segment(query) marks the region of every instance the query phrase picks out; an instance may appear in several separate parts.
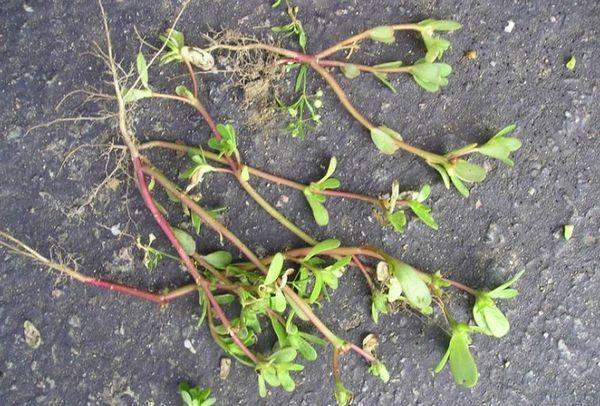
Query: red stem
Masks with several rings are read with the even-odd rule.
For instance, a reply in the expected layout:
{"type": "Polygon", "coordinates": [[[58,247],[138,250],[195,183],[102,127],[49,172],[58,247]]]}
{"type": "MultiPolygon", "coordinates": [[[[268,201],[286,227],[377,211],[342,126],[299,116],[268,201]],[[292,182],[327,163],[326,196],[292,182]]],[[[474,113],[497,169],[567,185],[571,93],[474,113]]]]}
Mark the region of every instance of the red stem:
{"type": "Polygon", "coordinates": [[[192,82],[194,98],[198,100],[198,85],[197,80],[195,76],[193,68],[190,62],[184,59],[184,61],[186,65],[190,75],[191,82],[192,82]]]}
{"type": "Polygon", "coordinates": [[[147,187],[141,161],[139,157],[134,157],[133,162],[134,170],[138,188],[146,205],[151,212],[155,220],[161,229],[173,246],[199,287],[201,287],[220,320],[228,331],[233,340],[254,363],[259,362],[256,357],[241,341],[235,333],[228,319],[220,306],[210,291],[209,284],[207,280],[202,277],[180,243],[175,236],[170,226],[155,204],[147,187]]]}
{"type": "Polygon", "coordinates": [[[357,266],[363,274],[371,290],[373,290],[374,286],[370,276],[364,264],[362,263],[357,255],[353,255],[352,257],[353,261],[357,266]]]}
{"type": "Polygon", "coordinates": [[[154,302],[163,305],[168,301],[161,295],[142,290],[113,282],[109,282],[101,279],[95,278],[91,278],[84,283],[103,288],[121,293],[138,298],[154,302]]]}

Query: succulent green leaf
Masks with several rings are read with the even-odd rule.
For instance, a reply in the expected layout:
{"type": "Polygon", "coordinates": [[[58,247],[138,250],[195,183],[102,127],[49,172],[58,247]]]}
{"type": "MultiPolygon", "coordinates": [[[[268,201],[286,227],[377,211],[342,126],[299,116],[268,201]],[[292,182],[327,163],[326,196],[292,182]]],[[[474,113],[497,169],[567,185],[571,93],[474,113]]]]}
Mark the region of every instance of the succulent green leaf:
{"type": "Polygon", "coordinates": [[[411,200],[407,202],[411,209],[426,225],[435,230],[439,229],[439,226],[431,215],[430,213],[431,209],[426,205],[415,200],[411,200]]]}
{"type": "Polygon", "coordinates": [[[338,273],[339,270],[346,266],[351,262],[352,258],[352,256],[345,256],[336,261],[335,263],[325,268],[324,271],[330,272],[333,273],[338,273]]]}
{"type": "Polygon", "coordinates": [[[277,374],[275,368],[271,367],[270,368],[266,368],[262,370],[261,371],[261,375],[264,379],[270,386],[276,387],[280,386],[280,382],[277,376],[277,374]]]}
{"type": "Polygon", "coordinates": [[[394,29],[390,26],[380,26],[374,28],[369,31],[369,35],[371,39],[375,41],[380,42],[387,44],[391,44],[395,42],[394,29]]]}
{"type": "Polygon", "coordinates": [[[434,369],[434,371],[436,374],[441,372],[446,364],[448,360],[450,353],[450,349],[448,346],[448,348],[439,362],[434,369]]]}
{"type": "Polygon", "coordinates": [[[433,36],[427,36],[423,35],[423,40],[427,49],[426,54],[424,58],[427,62],[434,62],[438,59],[442,58],[444,52],[448,50],[450,46],[450,42],[445,39],[433,36]]]}
{"type": "Polygon", "coordinates": [[[403,65],[403,62],[398,60],[396,61],[392,61],[374,65],[374,67],[379,68],[395,68],[399,67],[403,65]]]}
{"type": "Polygon", "coordinates": [[[388,299],[387,295],[375,288],[372,293],[372,301],[371,312],[372,318],[375,323],[379,323],[378,322],[379,313],[388,314],[388,306],[387,308],[388,299]]]}
{"type": "Polygon", "coordinates": [[[318,299],[321,293],[323,286],[323,281],[322,274],[317,272],[314,276],[314,282],[312,291],[310,297],[308,298],[308,302],[311,303],[315,303],[318,299]]]}
{"type": "Polygon", "coordinates": [[[271,322],[273,330],[277,336],[279,347],[285,347],[288,341],[288,338],[284,327],[275,317],[269,316],[269,318],[271,322]]]}
{"type": "Polygon", "coordinates": [[[295,347],[305,360],[312,361],[316,360],[318,355],[315,349],[305,340],[301,337],[297,336],[299,337],[295,337],[295,347]]]}
{"type": "Polygon", "coordinates": [[[298,34],[298,42],[300,46],[303,50],[306,48],[307,40],[307,36],[304,30],[301,30],[298,34]]]}
{"type": "Polygon", "coordinates": [[[346,64],[341,67],[341,69],[345,77],[349,79],[353,79],[359,76],[361,72],[359,68],[356,65],[352,64],[346,64]]]}
{"type": "Polygon", "coordinates": [[[317,336],[302,332],[299,332],[300,336],[305,340],[308,342],[318,345],[324,346],[328,344],[329,343],[325,340],[318,337],[317,336]]]}
{"type": "Polygon", "coordinates": [[[353,393],[344,386],[340,380],[336,380],[334,392],[336,401],[339,406],[346,406],[352,404],[353,398],[354,397],[353,393]]]}
{"type": "Polygon", "coordinates": [[[320,201],[320,195],[314,193],[307,187],[304,191],[305,196],[313,213],[314,218],[318,225],[323,226],[327,225],[329,221],[329,216],[327,211],[323,204],[320,201]]]}
{"type": "Polygon", "coordinates": [[[407,222],[406,216],[404,212],[402,211],[398,211],[391,214],[387,214],[387,218],[390,223],[396,232],[400,234],[403,234],[405,230],[405,226],[407,222]]]}
{"type": "Polygon", "coordinates": [[[304,64],[302,66],[301,64],[298,73],[296,77],[295,85],[294,89],[297,94],[303,87],[304,82],[305,83],[308,66],[304,64]]]}
{"type": "Polygon", "coordinates": [[[220,250],[209,254],[204,256],[204,259],[211,265],[218,269],[225,269],[229,265],[230,265],[232,261],[232,257],[230,253],[226,251],[220,250]]]}
{"type": "Polygon", "coordinates": [[[140,51],[137,56],[136,63],[137,68],[140,80],[141,81],[143,86],[147,89],[149,88],[148,79],[148,73],[147,64],[144,56],[140,51]]]}
{"type": "Polygon", "coordinates": [[[395,141],[398,140],[402,141],[402,137],[396,132],[384,126],[380,126],[371,129],[371,136],[372,140],[376,146],[381,152],[385,154],[390,155],[394,154],[399,148],[399,147],[395,141]]]}
{"type": "Polygon", "coordinates": [[[519,294],[517,290],[512,288],[508,288],[494,293],[492,297],[496,299],[510,299],[515,297],[519,294]]]}
{"type": "Polygon", "coordinates": [[[259,395],[262,399],[263,398],[267,396],[267,390],[265,380],[261,374],[258,375],[258,381],[259,395]]]}
{"type": "Polygon", "coordinates": [[[165,40],[168,38],[177,48],[178,49],[182,48],[185,44],[184,38],[184,34],[174,29],[169,29],[165,34],[165,40]]]}
{"type": "Polygon", "coordinates": [[[484,168],[474,164],[462,159],[458,160],[449,166],[448,171],[451,175],[454,175],[463,181],[473,183],[480,182],[484,180],[487,172],[484,168]]]}
{"type": "Polygon", "coordinates": [[[424,184],[419,192],[418,196],[417,194],[416,200],[419,202],[423,202],[424,201],[430,196],[431,190],[430,186],[428,184],[424,184]]]}
{"type": "Polygon", "coordinates": [[[270,307],[277,312],[281,313],[285,311],[287,302],[285,297],[281,290],[276,290],[275,294],[274,295],[270,297],[270,307]]]}
{"type": "Polygon", "coordinates": [[[429,29],[435,31],[453,31],[462,28],[462,24],[455,21],[449,20],[443,20],[427,19],[422,21],[417,24],[420,27],[425,30],[429,29]]]}
{"type": "Polygon", "coordinates": [[[293,361],[296,357],[298,352],[294,349],[290,347],[288,347],[280,349],[272,354],[268,359],[273,360],[278,363],[284,363],[293,361]]]}
{"type": "Polygon", "coordinates": [[[340,187],[341,183],[338,179],[334,178],[330,178],[320,182],[320,186],[324,189],[335,189],[340,187]]]}
{"type": "Polygon", "coordinates": [[[313,247],[305,257],[303,261],[307,261],[323,252],[329,251],[338,248],[341,244],[340,240],[334,239],[328,239],[320,242],[313,247]]]}
{"type": "Polygon", "coordinates": [[[442,178],[446,189],[450,189],[450,178],[447,171],[444,166],[434,163],[427,161],[427,164],[434,168],[440,175],[442,178]]]}
{"type": "Polygon", "coordinates": [[[284,260],[284,256],[280,253],[276,253],[272,260],[268,270],[268,272],[265,278],[264,285],[268,285],[276,281],[280,274],[283,268],[284,260]]]}
{"type": "Polygon", "coordinates": [[[383,363],[379,361],[374,361],[370,366],[368,370],[368,372],[372,375],[376,377],[379,377],[382,381],[382,382],[386,383],[389,381],[390,377],[389,373],[387,369],[383,363]]]}
{"type": "Polygon", "coordinates": [[[510,153],[518,150],[521,146],[521,142],[517,138],[511,137],[504,137],[509,133],[513,131],[517,125],[513,124],[504,128],[484,144],[475,149],[481,154],[486,155],[499,160],[509,166],[513,166],[514,165],[513,161],[509,158],[510,153]]]}
{"type": "Polygon", "coordinates": [[[469,197],[470,193],[469,189],[465,186],[463,182],[457,177],[451,174],[450,179],[452,183],[459,192],[459,193],[465,197],[469,197]]]}
{"type": "Polygon", "coordinates": [[[565,66],[566,66],[566,68],[572,71],[575,68],[576,64],[576,60],[575,56],[571,56],[567,62],[565,66]]]}
{"type": "Polygon", "coordinates": [[[148,89],[123,89],[123,100],[125,104],[132,103],[142,99],[147,98],[153,97],[154,93],[148,89]]]}
{"type": "Polygon", "coordinates": [[[336,169],[337,165],[337,160],[335,156],[332,156],[330,159],[327,170],[324,176],[317,182],[315,183],[321,183],[323,182],[332,176],[336,169]]]}
{"type": "Polygon", "coordinates": [[[194,100],[194,96],[192,92],[185,86],[183,85],[178,85],[175,90],[176,94],[189,100],[194,100]]]}
{"type": "Polygon", "coordinates": [[[447,20],[436,20],[428,19],[417,24],[421,33],[424,42],[427,49],[426,55],[424,59],[428,62],[433,62],[437,59],[441,58],[443,54],[450,46],[450,42],[445,39],[434,36],[435,31],[453,31],[462,27],[459,23],[447,20]]]}
{"type": "Polygon", "coordinates": [[[216,127],[219,133],[223,138],[228,140],[235,139],[235,131],[232,125],[230,124],[222,124],[218,123],[216,127]]]}
{"type": "Polygon", "coordinates": [[[494,302],[487,293],[482,293],[477,296],[473,309],[473,315],[476,323],[482,330],[485,334],[494,336],[499,338],[507,334],[509,330],[509,322],[503,313],[499,310],[494,302]]]}
{"type": "Polygon", "coordinates": [[[224,294],[220,295],[215,295],[215,300],[221,305],[227,305],[233,303],[235,300],[236,296],[232,294],[224,294]]]}
{"type": "Polygon", "coordinates": [[[410,72],[417,83],[428,92],[436,92],[442,87],[448,85],[448,77],[452,71],[452,69],[450,65],[442,63],[433,63],[421,58],[411,67],[410,72]]]}
{"type": "Polygon", "coordinates": [[[191,235],[184,231],[178,228],[172,228],[173,233],[178,241],[181,245],[187,255],[192,255],[196,250],[196,243],[194,239],[191,235]]]}
{"type": "Polygon", "coordinates": [[[449,359],[451,371],[457,384],[470,388],[474,387],[477,383],[478,377],[477,367],[469,348],[471,341],[470,336],[465,332],[455,332],[450,339],[449,352],[449,359]]]}
{"type": "MultiPolygon", "coordinates": [[[[373,72],[373,75],[379,80],[394,93],[396,93],[396,89],[388,79],[387,73],[381,72],[373,72]]],[[[376,65],[373,67],[380,68],[394,68],[402,66],[402,61],[392,61],[376,65]]]]}
{"type": "Polygon", "coordinates": [[[402,287],[399,281],[396,277],[392,277],[389,281],[388,300],[390,303],[394,302],[400,298],[402,294],[402,287]]]}
{"type": "Polygon", "coordinates": [[[288,372],[287,371],[278,370],[277,375],[282,387],[285,391],[292,392],[295,388],[295,383],[288,372]]]}
{"type": "Polygon", "coordinates": [[[178,391],[185,406],[210,406],[216,403],[216,399],[210,397],[211,391],[209,388],[203,389],[197,388],[193,388],[186,382],[182,382],[179,386],[178,391]]]}
{"type": "Polygon", "coordinates": [[[372,74],[395,94],[397,91],[395,87],[393,85],[388,78],[386,73],[385,73],[376,72],[372,74]]]}
{"type": "Polygon", "coordinates": [[[397,278],[402,288],[404,294],[410,304],[424,313],[428,314],[432,311],[430,306],[432,299],[430,291],[426,284],[419,276],[414,268],[407,264],[390,257],[385,259],[391,269],[391,273],[397,278]]]}
{"type": "MultiPolygon", "coordinates": [[[[500,294],[515,283],[524,273],[524,271],[520,271],[514,276],[511,279],[497,287],[489,292],[490,297],[495,298],[499,298],[498,294],[500,294]]],[[[513,297],[517,295],[512,296],[513,297]]]]}

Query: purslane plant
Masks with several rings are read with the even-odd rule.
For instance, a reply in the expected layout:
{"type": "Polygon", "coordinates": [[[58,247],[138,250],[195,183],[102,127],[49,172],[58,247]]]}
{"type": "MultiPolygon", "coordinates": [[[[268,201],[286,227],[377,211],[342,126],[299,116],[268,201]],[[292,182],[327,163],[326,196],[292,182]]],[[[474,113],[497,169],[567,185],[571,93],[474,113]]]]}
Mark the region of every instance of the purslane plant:
{"type": "MultiPolygon", "coordinates": [[[[336,238],[319,242],[307,234],[276,210],[250,186],[249,179],[254,176],[302,191],[318,224],[327,224],[329,215],[323,204],[326,195],[369,202],[378,209],[380,219],[402,232],[407,221],[402,208],[409,208],[430,227],[438,228],[423,202],[431,192],[427,185],[417,192],[400,193],[398,184],[394,183],[390,197],[380,198],[335,190],[341,185],[334,175],[337,160],[332,158],[323,178],[305,185],[249,167],[242,162],[232,124],[217,124],[200,101],[194,67],[209,68],[215,64],[210,50],[186,46],[183,35],[172,29],[163,36],[166,51],[160,55],[163,62],[182,62],[190,74],[192,90],[179,85],[173,94],[158,93],[150,87],[148,70],[151,65],[141,53],[137,56],[136,64],[139,76],[132,87],[124,88],[120,68],[115,61],[106,14],[100,2],[106,36],[106,50],[101,53],[109,69],[116,99],[119,134],[131,156],[134,179],[144,202],[178,256],[151,248],[153,235],[146,246],[139,239],[137,243],[144,251],[144,265],[149,269],[157,267],[161,258],[174,258],[186,267],[195,283],[161,294],[87,276],[65,265],[50,261],[22,242],[0,230],[0,245],[43,264],[78,281],[164,305],[175,298],[194,293],[199,295],[201,320],[205,320],[216,343],[228,354],[256,371],[259,395],[266,396],[270,387],[281,387],[287,391],[295,389],[294,373],[304,369],[299,360],[314,361],[318,355],[315,346],[332,345],[335,396],[340,404],[348,404],[353,395],[341,383],[338,357],[351,350],[370,364],[368,371],[387,383],[390,376],[384,364],[371,351],[338,337],[313,311],[337,287],[346,268],[357,267],[365,276],[372,293],[372,316],[374,320],[401,306],[411,308],[426,316],[432,315],[436,304],[445,316],[452,333],[448,350],[435,371],[440,371],[448,359],[456,382],[469,388],[477,382],[477,370],[469,348],[472,334],[480,333],[501,338],[508,330],[508,321],[493,300],[513,298],[517,292],[511,286],[521,274],[491,291],[477,290],[435,274],[426,274],[374,247],[343,247],[336,238]],[[261,259],[216,218],[215,212],[204,208],[189,194],[210,172],[231,174],[257,203],[283,225],[308,243],[308,247],[292,249],[261,259]],[[214,152],[162,141],[138,144],[128,118],[127,105],[146,98],[163,98],[184,102],[194,107],[204,118],[214,136],[206,143],[214,152]],[[183,205],[197,233],[202,223],[226,239],[246,258],[247,262],[233,262],[234,255],[224,250],[202,255],[197,250],[195,237],[186,231],[169,225],[165,217],[165,210],[153,192],[156,187],[162,187],[170,197],[183,205]],[[193,164],[180,176],[189,183],[181,187],[161,173],[143,153],[146,148],[160,147],[187,152],[193,164]],[[476,325],[456,321],[450,311],[445,288],[454,287],[475,297],[473,315],[476,325]],[[270,352],[262,353],[256,350],[259,337],[264,328],[271,328],[278,340],[270,352]],[[308,321],[323,339],[300,329],[296,319],[308,321]],[[238,316],[230,319],[224,308],[236,302],[240,309],[238,316]],[[377,262],[375,271],[361,261],[377,262]]],[[[408,70],[419,83],[443,85],[448,69],[434,63],[450,45],[446,41],[435,36],[435,32],[455,29],[453,23],[429,20],[419,24],[379,27],[353,37],[315,56],[285,50],[262,44],[251,44],[296,60],[302,67],[309,66],[322,74],[344,103],[345,96],[334,89],[337,83],[323,67],[340,65],[350,77],[357,73],[350,64],[329,62],[322,58],[343,49],[352,48],[365,37],[384,43],[393,43],[394,30],[415,29],[420,31],[429,50],[424,59],[408,70]]],[[[455,178],[466,182],[481,178],[481,170],[460,158],[476,151],[511,164],[509,153],[519,148],[518,140],[505,136],[513,129],[508,127],[482,146],[471,145],[445,155],[446,162],[435,162],[455,185],[455,178]]],[[[185,401],[211,405],[210,391],[181,386],[180,391],[185,401]]],[[[388,145],[391,137],[394,145],[402,145],[401,137],[388,127],[374,127],[379,145],[388,145]]],[[[380,74],[376,77],[386,85],[388,69],[399,69],[398,63],[377,68],[356,66],[357,70],[380,74]]]]}
{"type": "MultiPolygon", "coordinates": [[[[387,75],[401,73],[410,74],[418,85],[428,92],[436,92],[448,84],[448,77],[452,71],[451,66],[439,61],[451,43],[437,34],[456,30],[462,27],[455,21],[427,19],[418,23],[398,24],[375,27],[350,37],[320,52],[313,54],[306,53],[306,34],[302,28],[305,42],[300,44],[301,51],[295,51],[256,41],[251,43],[241,44],[214,41],[209,46],[197,49],[209,54],[220,51],[245,52],[251,50],[259,50],[273,54],[280,58],[273,63],[298,68],[295,91],[303,90],[300,100],[306,100],[310,106],[306,94],[306,82],[309,68],[318,73],[326,82],[348,112],[369,131],[372,141],[383,154],[392,155],[400,149],[420,157],[440,174],[447,189],[451,184],[464,196],[469,197],[469,190],[465,183],[469,184],[482,182],[486,176],[486,169],[465,159],[469,154],[477,153],[500,160],[508,165],[512,163],[508,154],[517,150],[521,145],[518,139],[504,136],[515,129],[514,125],[507,126],[487,142],[480,145],[473,144],[442,154],[438,154],[423,150],[406,142],[400,133],[384,125],[373,123],[353,105],[348,96],[327,68],[339,68],[346,77],[352,79],[364,73],[372,74],[386,86],[395,91],[387,75]],[[420,34],[426,49],[426,55],[411,65],[405,65],[400,61],[392,61],[374,65],[354,64],[350,62],[327,59],[340,51],[349,50],[351,54],[363,42],[368,40],[385,44],[394,44],[396,31],[413,31],[420,34]]],[[[289,129],[291,134],[304,136],[304,130],[298,130],[298,125],[291,123],[289,129]]],[[[310,107],[312,122],[319,123],[321,116],[315,113],[314,108],[310,107]]],[[[298,111],[296,104],[286,107],[294,118],[298,111]]],[[[293,21],[297,21],[297,9],[293,15],[293,21]]],[[[305,122],[301,114],[300,121],[305,122]]]]}
{"type": "MultiPolygon", "coordinates": [[[[137,58],[137,68],[142,89],[133,88],[124,90],[124,102],[128,104],[149,98],[176,100],[190,105],[196,109],[207,123],[213,135],[208,141],[208,147],[215,151],[217,155],[201,149],[184,148],[195,164],[180,176],[191,180],[187,192],[197,186],[207,172],[228,172],[234,175],[242,187],[260,206],[289,230],[306,242],[314,245],[317,241],[284,216],[261,196],[249,183],[250,175],[255,174],[266,180],[296,188],[301,187],[318,225],[326,225],[329,220],[329,215],[323,204],[326,195],[366,201],[374,205],[375,210],[383,210],[388,214],[396,210],[394,217],[385,218],[384,224],[392,224],[397,232],[403,232],[403,226],[398,226],[398,218],[406,219],[403,210],[410,207],[429,227],[438,228],[429,214],[429,208],[422,203],[424,199],[418,202],[411,198],[414,194],[405,192],[403,200],[396,197],[389,198],[375,198],[349,192],[329,190],[340,186],[340,182],[335,179],[329,179],[331,172],[319,181],[303,187],[298,183],[256,169],[252,170],[241,161],[241,155],[237,148],[235,130],[231,124],[217,124],[197,96],[198,93],[193,64],[194,56],[193,51],[183,52],[183,49],[198,49],[185,46],[183,34],[171,29],[161,38],[168,49],[168,58],[162,57],[163,62],[178,61],[185,64],[190,75],[193,91],[188,90],[184,85],[177,86],[174,94],[159,93],[150,89],[148,68],[144,56],[140,53],[137,58]],[[206,163],[206,158],[229,165],[229,169],[215,167],[206,163]],[[171,41],[170,36],[176,37],[177,41],[171,41]]],[[[163,147],[181,150],[183,146],[165,142],[151,142],[149,146],[163,147]]],[[[336,159],[333,157],[328,171],[334,172],[336,159]]],[[[198,223],[197,216],[192,215],[192,220],[198,223]]],[[[353,262],[358,262],[358,258],[353,258],[353,262]]],[[[204,61],[206,57],[198,58],[204,61]]],[[[361,265],[361,271],[365,272],[361,265]]],[[[371,284],[367,276],[367,281],[371,284]]]]}

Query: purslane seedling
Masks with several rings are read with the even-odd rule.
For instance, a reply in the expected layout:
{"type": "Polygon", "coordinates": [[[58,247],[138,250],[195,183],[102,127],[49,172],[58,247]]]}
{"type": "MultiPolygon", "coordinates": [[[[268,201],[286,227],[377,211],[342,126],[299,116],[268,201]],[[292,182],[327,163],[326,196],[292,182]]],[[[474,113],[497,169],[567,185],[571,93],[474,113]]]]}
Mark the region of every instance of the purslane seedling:
{"type": "MultiPolygon", "coordinates": [[[[417,24],[403,24],[377,27],[356,35],[314,55],[306,54],[307,36],[297,16],[298,10],[285,1],[292,22],[276,31],[297,36],[302,53],[255,41],[245,44],[213,43],[203,48],[186,45],[184,35],[172,28],[161,37],[163,45],[148,62],[142,52],[136,57],[137,79],[129,84],[115,58],[107,17],[100,1],[107,46],[99,52],[109,71],[117,110],[118,132],[132,160],[132,174],[144,203],[177,255],[152,248],[156,236],[137,240],[136,244],[144,253],[143,264],[149,269],[155,269],[166,259],[179,261],[188,271],[194,282],[161,294],[85,275],[67,265],[51,261],[9,234],[0,231],[0,245],[78,281],[163,305],[174,299],[190,294],[198,294],[201,324],[205,321],[214,340],[228,355],[255,370],[259,396],[267,396],[271,388],[294,391],[297,373],[303,370],[303,362],[318,361],[320,347],[331,346],[335,398],[341,406],[350,403],[354,395],[342,383],[339,361],[343,353],[354,352],[369,364],[368,372],[387,383],[391,375],[371,344],[356,345],[337,334],[314,312],[326,300],[335,300],[333,294],[347,269],[358,269],[364,276],[372,295],[371,315],[374,321],[398,308],[409,308],[429,318],[437,307],[445,318],[451,331],[448,349],[435,370],[439,373],[447,362],[457,384],[473,387],[479,378],[470,347],[474,334],[502,337],[509,331],[509,322],[495,302],[499,299],[510,299],[518,294],[512,286],[522,273],[492,290],[479,290],[446,278],[439,273],[427,274],[377,248],[369,246],[345,247],[335,238],[319,241],[302,230],[265,200],[249,183],[254,177],[302,191],[318,225],[329,223],[329,213],[324,204],[329,196],[367,202],[375,207],[378,220],[403,233],[407,220],[405,212],[408,208],[424,223],[435,230],[439,227],[424,202],[431,194],[427,184],[418,191],[402,192],[395,181],[389,196],[376,197],[337,190],[341,182],[334,176],[338,160],[332,156],[323,177],[306,185],[245,165],[233,123],[217,123],[201,101],[195,69],[211,69],[215,64],[213,53],[222,50],[241,52],[248,49],[257,49],[278,55],[277,63],[299,68],[296,86],[301,102],[285,107],[288,114],[292,108],[304,121],[306,111],[314,115],[319,101],[306,94],[306,79],[310,68],[320,74],[350,113],[370,131],[374,143],[384,154],[403,149],[422,157],[440,173],[447,187],[452,183],[464,196],[469,193],[463,182],[481,182],[487,174],[483,168],[466,161],[463,157],[475,152],[495,158],[512,166],[509,154],[520,147],[519,140],[507,136],[515,127],[509,125],[483,145],[473,144],[440,156],[406,144],[397,132],[387,127],[373,125],[353,106],[327,68],[338,67],[349,79],[370,72],[387,87],[394,89],[387,75],[394,73],[410,73],[418,84],[428,91],[436,91],[447,84],[450,67],[437,61],[451,44],[436,32],[453,31],[461,26],[451,21],[426,20],[417,24]],[[271,256],[259,257],[218,219],[221,209],[206,209],[192,193],[207,175],[220,173],[231,175],[257,204],[282,225],[305,241],[308,246],[275,253],[271,256]],[[210,128],[212,137],[206,141],[206,149],[163,141],[137,142],[127,107],[144,99],[167,99],[182,102],[195,108],[210,128]],[[361,41],[368,39],[390,45],[397,30],[413,30],[420,33],[427,49],[425,56],[410,67],[396,61],[370,66],[330,60],[328,56],[343,50],[355,50],[361,41]],[[170,93],[157,92],[151,84],[150,70],[157,59],[164,63],[182,63],[189,74],[191,90],[182,84],[170,93]],[[188,168],[180,174],[181,186],[166,176],[143,154],[149,148],[162,148],[186,152],[190,161],[188,168]],[[474,297],[473,323],[457,321],[450,308],[447,291],[451,287],[474,297]],[[166,208],[158,202],[157,187],[164,189],[170,198],[180,203],[190,220],[191,230],[173,227],[166,219],[166,208]],[[197,247],[195,234],[201,234],[208,227],[239,250],[234,254],[224,251],[201,254],[197,247]],[[262,352],[257,344],[266,329],[273,331],[276,341],[270,351],[262,352]],[[311,328],[302,328],[299,320],[307,321],[311,328]],[[235,309],[234,302],[239,310],[235,317],[229,318],[235,309]],[[233,261],[239,253],[245,260],[233,261]]],[[[185,404],[209,405],[214,403],[209,391],[182,384],[179,390],[185,404]]],[[[304,135],[295,124],[298,136],[304,135]]]]}

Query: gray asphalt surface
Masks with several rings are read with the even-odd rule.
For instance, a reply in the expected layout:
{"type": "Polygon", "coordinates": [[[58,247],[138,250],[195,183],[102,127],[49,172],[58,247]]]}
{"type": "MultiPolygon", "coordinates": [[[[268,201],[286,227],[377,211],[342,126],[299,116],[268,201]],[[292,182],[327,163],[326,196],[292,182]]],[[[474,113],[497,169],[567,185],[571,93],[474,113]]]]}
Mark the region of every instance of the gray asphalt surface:
{"type": "MultiPolygon", "coordinates": [[[[394,178],[407,190],[427,182],[432,185],[432,212],[442,227],[436,232],[413,220],[402,237],[376,224],[367,205],[331,199],[326,203],[333,218],[328,227],[317,228],[300,193],[256,181],[256,186],[272,203],[289,196],[281,211],[319,238],[338,237],[345,245],[374,244],[423,270],[441,272],[475,287],[494,287],[520,270],[527,271],[518,284],[521,296],[501,306],[511,321],[511,334],[500,340],[477,336],[473,348],[480,371],[480,383],[472,391],[455,386],[448,370],[435,377],[432,370],[445,350],[447,337],[438,327],[404,312],[387,317],[377,326],[370,320],[368,291],[360,275],[350,272],[319,314],[330,327],[356,342],[372,331],[380,336],[380,353],[393,377],[386,386],[368,374],[362,361],[349,354],[343,358],[343,380],[356,396],[356,404],[466,404],[597,405],[600,401],[600,311],[598,270],[600,263],[599,111],[600,5],[596,0],[566,1],[313,1],[296,1],[309,38],[308,52],[314,52],[362,30],[385,23],[419,21],[425,18],[455,19],[465,26],[450,37],[454,47],[443,58],[455,68],[449,85],[437,94],[423,93],[408,76],[392,79],[399,92],[393,95],[372,78],[350,81],[335,73],[348,94],[369,118],[400,130],[408,142],[438,152],[486,139],[504,126],[515,121],[522,144],[513,170],[491,161],[487,182],[474,187],[468,200],[444,188],[436,173],[414,157],[401,152],[392,157],[380,155],[361,126],[352,120],[320,78],[310,75],[310,88],[324,88],[323,123],[301,142],[284,134],[277,126],[253,131],[245,125],[249,115],[240,107],[241,93],[226,86],[222,76],[201,76],[202,92],[216,120],[233,123],[239,132],[240,149],[247,163],[306,183],[321,177],[331,154],[339,158],[338,175],[344,188],[377,195],[387,193],[394,178]],[[567,242],[561,237],[563,224],[575,224],[573,238],[567,242]],[[573,72],[564,67],[571,54],[578,59],[573,72]],[[470,49],[478,51],[475,61],[461,57],[470,49]],[[512,32],[504,29],[513,20],[512,32]]],[[[29,127],[61,117],[97,114],[102,105],[71,98],[57,112],[54,107],[70,90],[104,86],[103,64],[89,54],[93,43],[103,41],[99,11],[95,1],[4,0],[0,5],[0,226],[45,254],[72,253],[83,273],[157,290],[182,284],[190,278],[175,265],[166,262],[151,273],[145,270],[130,238],[113,236],[111,226],[134,235],[158,232],[131,183],[120,173],[118,187],[100,189],[93,206],[74,216],[73,211],[116,164],[120,154],[97,148],[83,148],[60,168],[67,152],[80,145],[118,141],[113,122],[68,123],[26,132],[29,127]]],[[[266,400],[259,400],[253,371],[235,362],[226,381],[218,379],[220,352],[205,327],[197,328],[197,297],[182,298],[164,309],[50,275],[40,266],[0,250],[0,405],[178,404],[177,385],[182,380],[213,388],[219,404],[333,404],[329,349],[320,350],[322,362],[308,363],[293,394],[274,389],[266,400]],[[23,336],[24,320],[33,321],[43,340],[37,349],[28,348],[23,336]],[[196,353],[183,346],[189,339],[196,353]]],[[[262,254],[302,244],[257,207],[232,180],[215,174],[201,186],[206,206],[227,206],[224,222],[255,250],[262,254]]],[[[178,26],[192,42],[201,41],[201,33],[211,28],[236,28],[249,35],[270,36],[268,27],[287,23],[283,10],[271,10],[269,1],[213,1],[193,1],[178,26]]],[[[139,49],[133,25],[151,42],[171,23],[181,1],[106,1],[117,55],[130,63],[139,49]]],[[[182,105],[141,102],[134,122],[139,139],[181,139],[192,145],[206,142],[208,128],[182,105]]],[[[359,62],[415,61],[423,51],[417,36],[402,35],[394,47],[363,48],[359,62]]],[[[152,153],[153,161],[173,176],[182,168],[171,153],[152,153]]],[[[218,238],[206,230],[198,245],[203,252],[221,248],[218,238]]],[[[170,88],[186,79],[165,80],[178,72],[169,68],[155,80],[170,88]]],[[[472,303],[457,295],[453,306],[468,310],[472,303]]],[[[174,225],[184,219],[173,215],[174,225]]]]}

